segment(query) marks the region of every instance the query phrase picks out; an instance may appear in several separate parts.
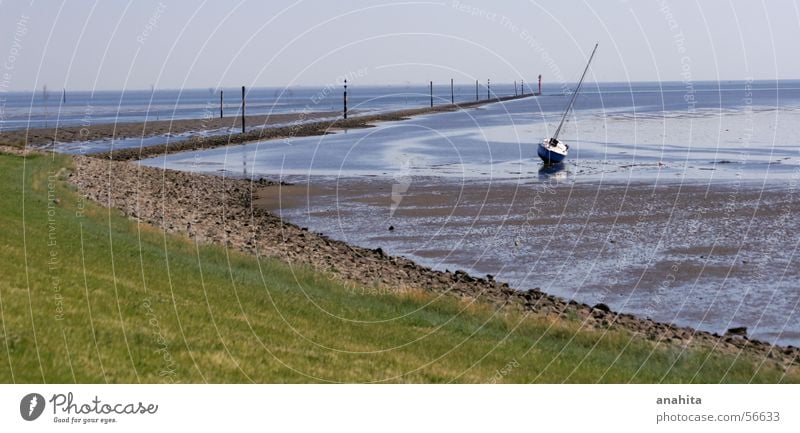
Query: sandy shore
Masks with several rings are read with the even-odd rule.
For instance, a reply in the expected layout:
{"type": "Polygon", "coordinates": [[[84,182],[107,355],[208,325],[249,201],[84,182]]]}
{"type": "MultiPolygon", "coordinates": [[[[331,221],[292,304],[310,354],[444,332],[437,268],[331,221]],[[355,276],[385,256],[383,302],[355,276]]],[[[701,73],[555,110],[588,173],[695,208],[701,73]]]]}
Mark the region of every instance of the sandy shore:
{"type": "Polygon", "coordinates": [[[796,368],[800,363],[800,348],[774,346],[742,336],[727,335],[723,336],[611,311],[606,304],[589,305],[546,294],[539,289],[517,290],[491,276],[475,277],[461,271],[438,271],[405,258],[388,255],[383,249],[356,247],[284,221],[257,203],[274,202],[285,191],[301,192],[296,186],[287,191],[283,186],[263,181],[255,184],[241,180],[148,168],[124,162],[85,157],[75,157],[77,169],[71,176],[72,182],[90,198],[107,206],[117,208],[132,218],[163,228],[168,232],[186,234],[202,242],[217,243],[259,255],[276,257],[293,265],[306,265],[335,276],[345,282],[389,290],[423,289],[446,296],[455,296],[490,303],[500,308],[513,308],[558,320],[563,317],[578,318],[586,328],[615,329],[630,331],[632,338],[642,338],[677,347],[702,347],[733,355],[745,352],[761,357],[767,362],[776,362],[788,368],[796,368]]]}

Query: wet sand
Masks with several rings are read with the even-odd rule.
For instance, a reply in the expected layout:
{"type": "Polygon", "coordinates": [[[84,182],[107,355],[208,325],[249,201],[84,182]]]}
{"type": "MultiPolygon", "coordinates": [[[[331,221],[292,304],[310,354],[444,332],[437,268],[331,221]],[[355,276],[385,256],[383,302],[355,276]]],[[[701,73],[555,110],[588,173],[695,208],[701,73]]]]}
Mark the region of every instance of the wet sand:
{"type": "Polygon", "coordinates": [[[539,288],[547,293],[589,304],[605,303],[615,310],[711,332],[723,333],[729,328],[747,326],[752,337],[781,344],[800,345],[800,268],[797,264],[800,198],[797,182],[773,185],[768,189],[752,184],[681,185],[563,184],[554,179],[525,182],[448,181],[430,178],[374,178],[331,181],[312,179],[310,184],[264,188],[257,195],[255,205],[335,239],[405,257],[440,271],[461,269],[475,275],[489,274],[517,289],[539,288]]]}

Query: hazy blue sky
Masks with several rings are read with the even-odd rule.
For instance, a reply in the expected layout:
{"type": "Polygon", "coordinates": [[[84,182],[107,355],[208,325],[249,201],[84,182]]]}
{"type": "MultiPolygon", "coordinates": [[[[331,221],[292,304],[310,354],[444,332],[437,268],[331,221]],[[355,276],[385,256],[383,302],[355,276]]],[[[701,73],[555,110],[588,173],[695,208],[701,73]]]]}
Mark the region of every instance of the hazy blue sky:
{"type": "Polygon", "coordinates": [[[199,1],[181,0],[92,1],[88,0],[0,0],[0,91],[66,87],[70,89],[171,88],[185,87],[326,85],[348,74],[357,84],[428,82],[468,81],[490,78],[495,82],[533,81],[540,72],[548,82],[575,81],[595,41],[601,45],[589,79],[598,81],[705,80],[800,78],[800,14],[795,1],[721,0],[584,1],[546,0],[392,2],[388,1],[258,0],[199,1]]]}

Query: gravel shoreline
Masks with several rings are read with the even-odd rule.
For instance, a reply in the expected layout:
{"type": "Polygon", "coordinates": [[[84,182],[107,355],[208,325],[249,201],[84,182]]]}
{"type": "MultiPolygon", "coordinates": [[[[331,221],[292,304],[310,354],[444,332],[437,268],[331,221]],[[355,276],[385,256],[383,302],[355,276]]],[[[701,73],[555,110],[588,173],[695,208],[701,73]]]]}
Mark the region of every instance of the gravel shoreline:
{"type": "Polygon", "coordinates": [[[474,277],[462,271],[440,272],[417,264],[405,258],[388,256],[380,248],[368,249],[349,245],[282,220],[268,211],[253,205],[253,198],[256,191],[262,194],[272,187],[277,195],[280,187],[271,181],[262,180],[257,182],[144,167],[126,162],[76,156],[71,181],[89,198],[109,207],[118,209],[131,218],[160,227],[167,232],[185,234],[202,243],[214,243],[262,256],[275,257],[292,265],[305,265],[334,276],[346,283],[397,291],[414,289],[490,303],[499,308],[511,308],[553,319],[568,317],[579,320],[586,329],[613,329],[627,331],[635,338],[642,338],[677,348],[703,348],[734,356],[745,353],[792,370],[800,366],[800,348],[775,346],[740,335],[719,335],[613,312],[604,303],[592,306],[556,297],[535,289],[520,292],[496,280],[492,276],[474,277]]]}

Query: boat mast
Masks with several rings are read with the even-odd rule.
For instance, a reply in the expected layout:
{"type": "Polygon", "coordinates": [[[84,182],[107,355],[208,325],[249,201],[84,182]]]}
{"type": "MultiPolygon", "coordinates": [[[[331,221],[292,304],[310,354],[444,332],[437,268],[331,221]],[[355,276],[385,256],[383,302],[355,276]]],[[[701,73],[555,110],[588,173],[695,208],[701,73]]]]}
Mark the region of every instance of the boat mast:
{"type": "Polygon", "coordinates": [[[583,81],[588,70],[594,55],[597,49],[599,44],[596,43],[581,77],[578,83],[576,88],[573,93],[570,101],[563,115],[560,123],[554,134],[553,139],[557,139],[557,138],[564,123],[575,101],[577,95],[581,87],[583,81]]]}

